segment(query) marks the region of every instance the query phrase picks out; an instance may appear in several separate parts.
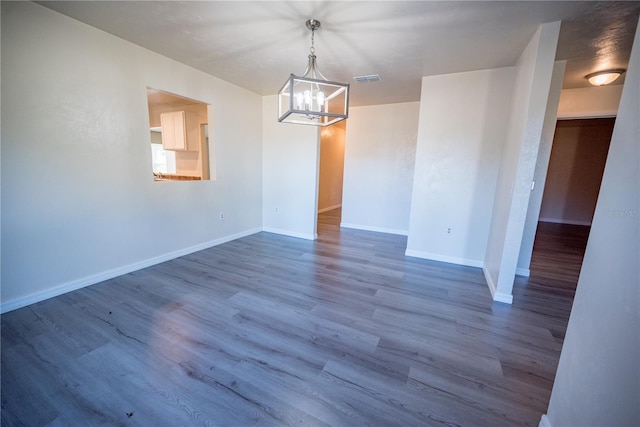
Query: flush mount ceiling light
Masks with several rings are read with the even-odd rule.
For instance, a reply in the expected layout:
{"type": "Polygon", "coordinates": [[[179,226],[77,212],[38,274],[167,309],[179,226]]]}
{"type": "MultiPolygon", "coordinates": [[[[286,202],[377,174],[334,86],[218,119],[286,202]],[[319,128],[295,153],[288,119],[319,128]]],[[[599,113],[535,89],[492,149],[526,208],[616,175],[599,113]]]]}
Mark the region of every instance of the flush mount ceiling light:
{"type": "Polygon", "coordinates": [[[322,24],[317,20],[311,19],[306,21],[306,26],[311,32],[311,44],[307,67],[303,76],[290,75],[278,94],[279,102],[279,122],[302,124],[320,126],[328,126],[348,118],[349,83],[340,83],[327,80],[318,69],[316,62],[314,39],[315,32],[322,24]]]}
{"type": "Polygon", "coordinates": [[[602,86],[610,84],[619,78],[621,74],[627,70],[621,69],[612,69],[610,70],[606,70],[589,74],[585,77],[591,85],[596,86],[602,86]]]}

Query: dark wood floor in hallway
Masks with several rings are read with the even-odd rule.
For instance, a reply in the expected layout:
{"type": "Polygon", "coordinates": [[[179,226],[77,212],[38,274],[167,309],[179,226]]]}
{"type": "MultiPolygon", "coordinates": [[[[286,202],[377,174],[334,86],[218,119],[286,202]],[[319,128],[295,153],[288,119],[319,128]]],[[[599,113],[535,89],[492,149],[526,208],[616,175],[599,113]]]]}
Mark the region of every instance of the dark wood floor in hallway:
{"type": "Polygon", "coordinates": [[[573,297],[518,279],[513,306],[493,302],[480,269],[404,257],[407,237],[339,228],[339,211],[320,215],[318,241],[309,241],[266,233],[260,233],[126,275],[2,315],[2,426],[57,426],[129,425],[134,426],[361,426],[496,426],[537,425],[547,407],[573,297]]]}

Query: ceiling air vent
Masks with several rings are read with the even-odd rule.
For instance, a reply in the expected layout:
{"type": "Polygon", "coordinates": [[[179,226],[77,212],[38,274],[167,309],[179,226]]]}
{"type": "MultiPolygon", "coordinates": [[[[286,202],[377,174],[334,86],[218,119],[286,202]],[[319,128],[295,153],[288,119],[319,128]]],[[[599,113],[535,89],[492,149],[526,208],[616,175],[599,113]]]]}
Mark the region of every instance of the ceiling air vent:
{"type": "Polygon", "coordinates": [[[380,81],[380,76],[376,74],[375,74],[370,75],[354,76],[354,80],[359,83],[375,82],[380,81]]]}

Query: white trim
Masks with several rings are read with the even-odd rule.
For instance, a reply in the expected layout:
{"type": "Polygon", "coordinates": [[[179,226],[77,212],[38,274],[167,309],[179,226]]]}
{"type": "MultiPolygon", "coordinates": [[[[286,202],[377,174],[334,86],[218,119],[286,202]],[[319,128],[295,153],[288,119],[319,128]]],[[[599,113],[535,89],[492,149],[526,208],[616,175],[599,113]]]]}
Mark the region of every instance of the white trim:
{"type": "Polygon", "coordinates": [[[405,254],[407,256],[425,259],[442,262],[454,264],[474,267],[481,268],[483,267],[483,262],[479,260],[468,259],[453,257],[430,253],[406,249],[405,254]]]}
{"type": "Polygon", "coordinates": [[[552,427],[552,425],[548,418],[547,414],[543,414],[539,423],[539,426],[537,427],[552,427]]]}
{"type": "Polygon", "coordinates": [[[391,229],[387,228],[373,226],[369,226],[349,223],[341,222],[340,225],[341,228],[345,228],[356,229],[360,230],[377,232],[391,234],[399,235],[408,236],[408,230],[391,229]]]}
{"type": "Polygon", "coordinates": [[[260,232],[262,228],[256,228],[220,238],[182,249],[116,268],[68,282],[40,292],[35,293],[4,302],[0,303],[0,313],[5,313],[20,308],[79,289],[126,274],[183,256],[206,249],[244,237],[260,232]]]}
{"type": "Polygon", "coordinates": [[[323,208],[318,210],[318,214],[330,211],[336,209],[341,208],[342,206],[341,204],[337,204],[329,207],[323,208]]]}
{"type": "Polygon", "coordinates": [[[309,234],[294,232],[287,230],[273,228],[267,227],[262,227],[262,231],[286,236],[304,239],[309,240],[317,240],[318,236],[317,234],[309,234]]]}
{"type": "Polygon", "coordinates": [[[488,286],[493,299],[496,292],[496,287],[491,276],[486,268],[483,267],[483,273],[488,286]]]}
{"type": "Polygon", "coordinates": [[[497,302],[499,302],[507,304],[512,304],[513,300],[513,295],[511,294],[507,294],[500,292],[496,292],[493,296],[493,300],[497,302]]]}
{"type": "Polygon", "coordinates": [[[528,268],[517,268],[516,271],[516,275],[527,277],[531,276],[530,275],[530,269],[528,268]]]}
{"type": "Polygon", "coordinates": [[[556,117],[559,122],[561,120],[564,121],[582,119],[586,119],[609,118],[617,118],[617,111],[604,111],[602,112],[592,112],[588,114],[579,115],[581,114],[573,115],[566,114],[556,117]]]}
{"type": "Polygon", "coordinates": [[[591,221],[576,221],[563,219],[553,218],[543,218],[541,217],[537,220],[540,222],[554,223],[561,224],[574,225],[587,226],[591,226],[591,221]]]}
{"type": "Polygon", "coordinates": [[[494,301],[500,302],[508,304],[512,304],[513,300],[513,295],[507,294],[500,292],[498,292],[496,286],[487,269],[483,267],[483,272],[488,286],[494,301]]]}

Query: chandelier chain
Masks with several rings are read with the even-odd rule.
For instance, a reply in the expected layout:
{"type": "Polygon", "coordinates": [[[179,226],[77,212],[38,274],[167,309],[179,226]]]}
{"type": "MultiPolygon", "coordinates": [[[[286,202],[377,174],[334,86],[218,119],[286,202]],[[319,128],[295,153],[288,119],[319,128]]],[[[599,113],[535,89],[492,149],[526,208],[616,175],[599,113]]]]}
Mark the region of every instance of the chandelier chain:
{"type": "Polygon", "coordinates": [[[312,28],[311,31],[311,42],[310,53],[315,56],[314,36],[315,32],[315,28],[312,28]]]}

